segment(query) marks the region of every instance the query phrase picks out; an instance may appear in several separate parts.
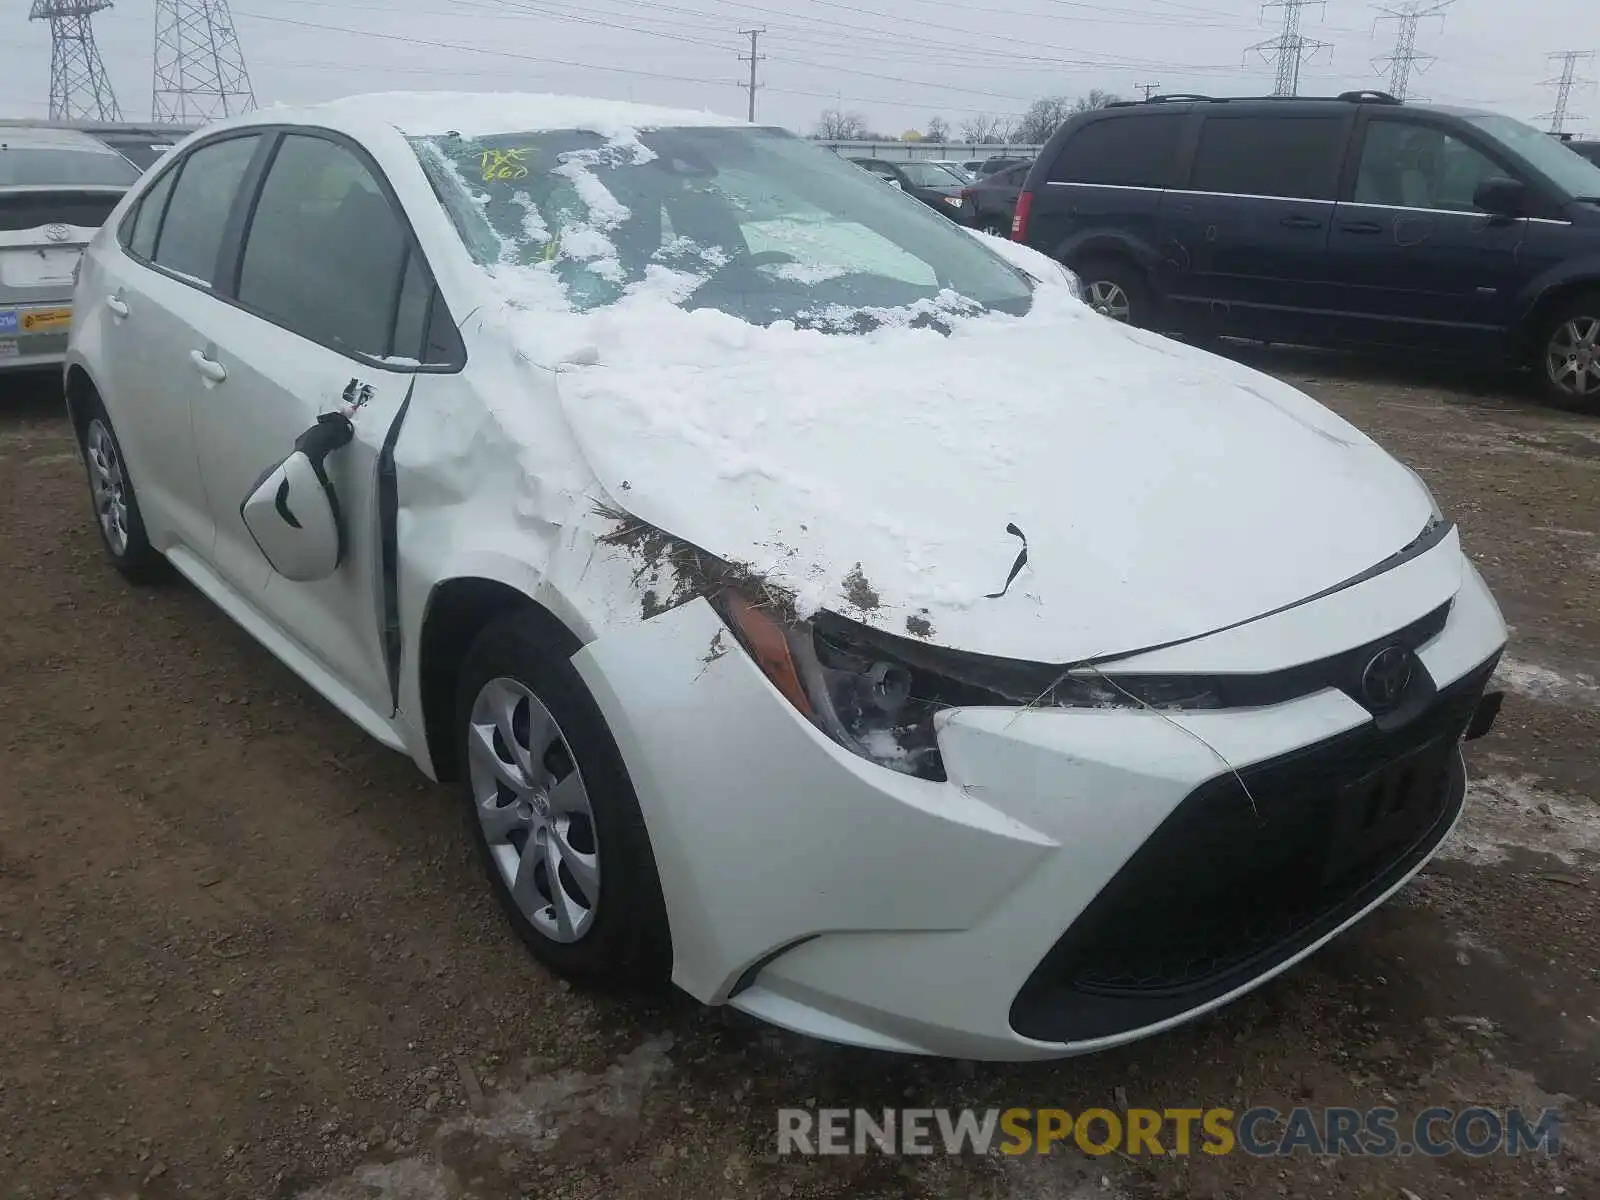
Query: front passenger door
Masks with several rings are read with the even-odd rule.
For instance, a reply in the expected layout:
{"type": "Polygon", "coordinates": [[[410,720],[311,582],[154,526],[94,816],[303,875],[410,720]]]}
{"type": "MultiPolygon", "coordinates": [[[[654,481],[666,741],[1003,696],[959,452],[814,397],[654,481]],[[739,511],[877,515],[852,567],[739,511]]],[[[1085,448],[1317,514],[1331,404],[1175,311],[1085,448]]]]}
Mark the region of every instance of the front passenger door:
{"type": "Polygon", "coordinates": [[[1340,298],[1341,322],[1352,339],[1370,344],[1494,355],[1512,319],[1529,225],[1528,219],[1497,217],[1477,209],[1472,201],[1479,185],[1492,178],[1516,178],[1514,171],[1484,147],[1472,145],[1454,128],[1411,118],[1383,116],[1366,121],[1352,192],[1338,207],[1330,247],[1340,298]]]}
{"type": "Polygon", "coordinates": [[[455,356],[454,330],[409,225],[368,159],[340,140],[312,133],[284,133],[269,166],[240,248],[232,305],[221,309],[206,335],[215,375],[195,413],[200,465],[216,522],[214,568],[287,637],[297,643],[366,707],[383,716],[393,712],[393,679],[381,632],[380,460],[414,385],[429,378],[421,364],[455,356]],[[427,345],[430,331],[445,330],[432,350],[427,345]]]}

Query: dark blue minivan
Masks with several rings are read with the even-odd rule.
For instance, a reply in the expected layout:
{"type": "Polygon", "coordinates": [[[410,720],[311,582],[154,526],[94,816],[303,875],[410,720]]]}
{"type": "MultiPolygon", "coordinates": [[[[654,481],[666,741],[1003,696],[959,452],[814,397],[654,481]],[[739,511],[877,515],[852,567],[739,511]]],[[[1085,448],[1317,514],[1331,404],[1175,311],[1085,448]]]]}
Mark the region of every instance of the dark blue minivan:
{"type": "Polygon", "coordinates": [[[1402,103],[1382,93],[1361,92],[1330,99],[1159,97],[1075,116],[1056,132],[1028,175],[1013,224],[1013,237],[1060,260],[1081,275],[1091,304],[1117,320],[1198,337],[1215,335],[1340,348],[1380,348],[1532,365],[1554,399],[1600,410],[1600,169],[1552,137],[1509,117],[1486,112],[1402,103]]]}

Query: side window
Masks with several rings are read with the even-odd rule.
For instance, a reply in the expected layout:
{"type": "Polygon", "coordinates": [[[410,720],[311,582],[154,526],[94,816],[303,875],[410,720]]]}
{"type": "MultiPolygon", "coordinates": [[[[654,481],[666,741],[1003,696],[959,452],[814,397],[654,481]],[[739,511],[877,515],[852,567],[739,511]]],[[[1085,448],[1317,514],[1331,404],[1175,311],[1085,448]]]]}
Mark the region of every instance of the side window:
{"type": "Polygon", "coordinates": [[[1356,203],[1401,207],[1476,212],[1473,198],[1480,184],[1490,178],[1504,177],[1509,173],[1476,149],[1442,129],[1394,120],[1374,120],[1368,125],[1354,195],[1356,203]]]}
{"type": "Polygon", "coordinates": [[[208,286],[213,280],[227,222],[241,181],[258,146],[259,134],[212,143],[195,150],[183,162],[151,255],[152,262],[208,286]]]}
{"type": "Polygon", "coordinates": [[[1346,145],[1346,120],[1344,116],[1310,116],[1208,117],[1201,131],[1189,184],[1194,191],[1319,200],[1334,200],[1346,145]]]}
{"type": "Polygon", "coordinates": [[[284,138],[266,178],[246,241],[238,289],[238,301],[268,319],[311,340],[375,358],[395,352],[412,358],[414,350],[392,350],[395,318],[409,246],[409,235],[369,169],[346,147],[319,136],[289,135],[284,138]]]}
{"type": "Polygon", "coordinates": [[[1148,187],[1165,187],[1174,155],[1187,115],[1167,113],[1104,118],[1085,125],[1066,142],[1051,170],[1050,179],[1056,182],[1148,187]]]}
{"type": "Polygon", "coordinates": [[[433,361],[426,348],[430,313],[434,293],[433,282],[420,253],[413,248],[409,253],[397,299],[394,335],[392,352],[393,356],[424,362],[433,361]]]}
{"type": "Polygon", "coordinates": [[[136,257],[149,262],[154,257],[157,238],[168,202],[178,175],[178,171],[169,171],[152,186],[141,199],[133,219],[130,232],[124,247],[136,257]]]}

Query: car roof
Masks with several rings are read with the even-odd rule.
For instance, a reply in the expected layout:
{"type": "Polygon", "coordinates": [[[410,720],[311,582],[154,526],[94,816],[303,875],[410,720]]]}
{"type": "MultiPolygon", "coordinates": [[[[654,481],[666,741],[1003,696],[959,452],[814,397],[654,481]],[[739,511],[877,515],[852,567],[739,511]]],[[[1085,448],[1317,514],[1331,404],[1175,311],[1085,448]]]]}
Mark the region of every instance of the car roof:
{"type": "Polygon", "coordinates": [[[20,124],[0,126],[0,148],[39,150],[57,150],[100,154],[121,158],[115,151],[87,133],[72,129],[39,125],[20,124]]]}
{"type": "Polygon", "coordinates": [[[453,133],[468,138],[514,133],[582,129],[608,136],[636,129],[746,125],[741,119],[704,111],[684,110],[567,95],[516,93],[395,92],[357,95],[309,106],[274,106],[219,123],[210,129],[266,124],[306,124],[357,134],[387,125],[407,136],[435,136],[453,133]]]}
{"type": "Polygon", "coordinates": [[[1182,94],[1155,96],[1143,101],[1117,101],[1086,115],[1109,114],[1127,114],[1137,111],[1183,110],[1200,109],[1235,112],[1242,111],[1251,114],[1326,111],[1333,105],[1361,105],[1391,107],[1413,112],[1438,114],[1465,118],[1492,115],[1488,109],[1402,101],[1386,93],[1375,91],[1357,91],[1328,97],[1282,96],[1216,97],[1196,94],[1182,94]]]}

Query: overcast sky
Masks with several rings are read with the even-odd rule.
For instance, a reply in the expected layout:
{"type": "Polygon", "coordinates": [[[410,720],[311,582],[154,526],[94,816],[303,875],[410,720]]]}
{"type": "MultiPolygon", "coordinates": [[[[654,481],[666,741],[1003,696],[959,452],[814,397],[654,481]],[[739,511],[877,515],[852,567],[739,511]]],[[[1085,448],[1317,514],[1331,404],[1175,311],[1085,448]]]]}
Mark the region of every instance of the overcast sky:
{"type": "MultiPolygon", "coordinates": [[[[993,4],[945,0],[474,0],[233,0],[233,11],[259,102],[305,101],[376,90],[558,91],[744,113],[741,28],[762,26],[758,120],[809,133],[822,109],[836,106],[863,114],[874,128],[897,135],[940,115],[955,127],[975,113],[1017,114],[1039,95],[1080,95],[1096,87],[1127,95],[1146,82],[1170,91],[1258,95],[1272,90],[1273,68],[1245,47],[1277,35],[1282,9],[1260,10],[1254,0],[1083,0],[998,0],[993,4]]],[[[1526,119],[1539,118],[1553,107],[1551,50],[1600,48],[1600,9],[1593,0],[1459,0],[1421,24],[1416,46],[1438,60],[1412,83],[1413,97],[1490,107],[1526,119]]],[[[1386,84],[1388,70],[1371,62],[1392,49],[1397,25],[1363,0],[1332,0],[1305,9],[1303,33],[1330,45],[1306,60],[1301,92],[1327,93],[1386,84]]],[[[154,0],[122,0],[95,18],[99,44],[126,119],[149,118],[154,0]]],[[[0,115],[45,116],[51,44],[47,24],[27,21],[28,0],[7,0],[0,14],[0,115]]],[[[1573,94],[1571,130],[1600,134],[1600,95],[1593,88],[1573,94]]],[[[1581,74],[1600,75],[1599,61],[1582,65],[1581,74]]]]}

